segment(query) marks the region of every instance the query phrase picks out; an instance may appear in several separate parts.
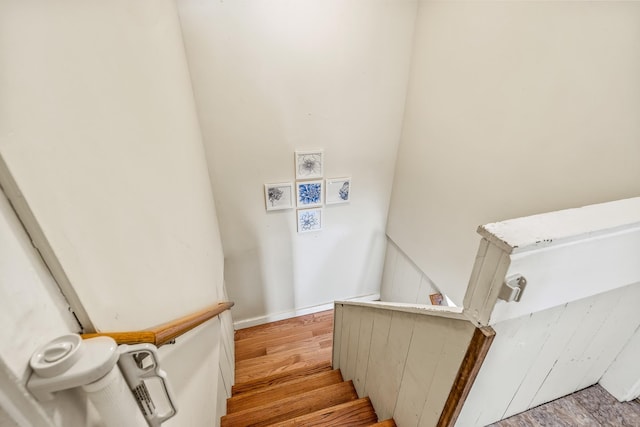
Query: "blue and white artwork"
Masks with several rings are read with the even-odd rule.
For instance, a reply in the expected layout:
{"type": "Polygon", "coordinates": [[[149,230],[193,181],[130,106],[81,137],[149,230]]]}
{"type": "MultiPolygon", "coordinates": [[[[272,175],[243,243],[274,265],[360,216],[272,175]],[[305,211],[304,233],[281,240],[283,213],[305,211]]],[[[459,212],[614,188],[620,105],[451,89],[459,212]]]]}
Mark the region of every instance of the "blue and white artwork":
{"type": "Polygon", "coordinates": [[[297,211],[297,221],[298,225],[297,229],[298,233],[310,232],[314,231],[318,231],[322,229],[322,209],[318,208],[313,209],[303,209],[297,211]]]}
{"type": "Polygon", "coordinates": [[[326,180],[326,203],[328,204],[345,203],[350,201],[351,191],[351,177],[345,178],[334,178],[326,180]]]}
{"type": "Polygon", "coordinates": [[[297,207],[306,207],[321,206],[323,202],[323,181],[313,181],[297,182],[297,207]]]}

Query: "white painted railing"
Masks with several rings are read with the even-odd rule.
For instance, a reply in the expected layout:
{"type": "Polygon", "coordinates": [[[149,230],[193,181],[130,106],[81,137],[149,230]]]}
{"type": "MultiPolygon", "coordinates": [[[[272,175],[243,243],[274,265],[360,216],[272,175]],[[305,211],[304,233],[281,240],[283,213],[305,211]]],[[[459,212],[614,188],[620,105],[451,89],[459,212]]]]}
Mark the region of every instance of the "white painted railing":
{"type": "Polygon", "coordinates": [[[612,202],[521,218],[485,225],[478,230],[483,237],[464,302],[464,306],[479,324],[492,324],[556,306],[636,283],[640,281],[640,197],[612,202]],[[527,284],[520,302],[511,304],[497,299],[505,277],[520,274],[526,278],[527,284]]]}
{"type": "MultiPolygon", "coordinates": [[[[463,315],[462,308],[393,303],[341,301],[335,304],[333,368],[340,369],[345,380],[352,380],[359,396],[369,396],[380,420],[393,417],[399,427],[438,425],[443,409],[448,401],[460,368],[477,328],[463,315]]],[[[447,421],[441,425],[451,425],[447,421]]]]}
{"type": "Polygon", "coordinates": [[[511,220],[480,227],[479,232],[483,237],[464,303],[466,314],[480,325],[491,325],[496,332],[496,337],[456,425],[466,427],[483,426],[599,382],[619,400],[628,400],[640,395],[640,367],[637,362],[640,352],[640,231],[640,198],[630,199],[511,220]],[[506,278],[521,274],[527,280],[519,302],[506,302],[498,298],[506,278]]]}
{"type": "MultiPolygon", "coordinates": [[[[640,395],[640,284],[640,197],[484,225],[478,231],[482,238],[464,301],[464,309],[393,303],[336,304],[336,326],[334,346],[334,365],[342,369],[345,378],[352,379],[360,395],[369,395],[381,417],[393,416],[400,425],[439,425],[435,413],[442,410],[442,396],[451,386],[451,373],[464,353],[461,348],[469,343],[469,322],[479,326],[492,326],[496,336],[455,425],[462,427],[483,426],[599,382],[619,400],[630,400],[640,395]],[[519,275],[527,279],[518,301],[507,302],[499,298],[507,279],[519,275]]],[[[399,262],[385,262],[396,270],[385,271],[389,296],[398,287],[424,301],[423,272],[398,257],[399,262]],[[400,260],[409,266],[398,269],[400,260]]]]}

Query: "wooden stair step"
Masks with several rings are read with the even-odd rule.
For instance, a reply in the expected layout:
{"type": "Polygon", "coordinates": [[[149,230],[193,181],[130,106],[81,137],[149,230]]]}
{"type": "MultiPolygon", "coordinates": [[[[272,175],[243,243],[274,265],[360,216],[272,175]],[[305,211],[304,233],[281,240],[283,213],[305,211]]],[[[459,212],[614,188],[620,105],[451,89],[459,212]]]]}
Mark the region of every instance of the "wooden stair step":
{"type": "Polygon", "coordinates": [[[312,332],[314,336],[325,335],[329,335],[333,336],[333,324],[331,324],[326,326],[320,327],[313,327],[312,332]]]}
{"type": "Polygon", "coordinates": [[[253,339],[249,338],[241,340],[235,342],[235,358],[236,362],[254,357],[262,356],[267,354],[267,347],[293,343],[309,338],[313,338],[313,334],[312,331],[302,331],[278,337],[262,337],[253,339]]]}
{"type": "Polygon", "coordinates": [[[386,419],[388,420],[381,421],[371,425],[370,427],[397,427],[393,419],[386,419]]]}
{"type": "Polygon", "coordinates": [[[238,373],[250,370],[256,367],[262,367],[274,363],[282,363],[283,360],[288,360],[292,357],[300,355],[300,359],[309,356],[313,357],[319,352],[320,348],[319,342],[307,342],[298,349],[293,348],[282,352],[268,354],[241,361],[236,362],[235,371],[238,373]]]}
{"type": "Polygon", "coordinates": [[[295,362],[302,360],[317,359],[322,347],[320,347],[320,341],[316,339],[315,341],[304,340],[298,348],[294,348],[284,349],[278,352],[268,352],[264,356],[260,356],[249,359],[236,362],[236,373],[242,375],[242,372],[249,372],[258,368],[264,368],[270,365],[279,365],[295,362]]]}
{"type": "Polygon", "coordinates": [[[368,397],[366,397],[323,409],[275,424],[272,426],[285,427],[303,426],[308,427],[312,426],[351,427],[369,426],[377,422],[377,417],[368,397]]]}
{"type": "Polygon", "coordinates": [[[320,344],[322,341],[317,338],[312,338],[309,340],[304,340],[298,347],[292,346],[288,349],[284,349],[278,352],[269,351],[263,356],[254,357],[250,359],[243,360],[236,362],[236,372],[238,372],[275,363],[282,363],[282,360],[289,359],[294,356],[299,356],[298,359],[317,359],[318,354],[322,349],[320,344]]]}
{"type": "Polygon", "coordinates": [[[268,355],[240,362],[236,365],[235,378],[237,383],[243,383],[255,380],[261,377],[269,377],[272,375],[283,373],[303,367],[311,367],[320,363],[330,363],[332,352],[331,347],[313,349],[303,352],[297,352],[293,351],[272,355],[268,355]]]}
{"type": "Polygon", "coordinates": [[[302,329],[294,329],[285,331],[240,339],[236,339],[234,342],[236,348],[250,347],[255,346],[265,346],[274,343],[282,343],[295,342],[300,339],[310,338],[314,336],[313,331],[302,329]]]}
{"type": "Polygon", "coordinates": [[[289,366],[285,369],[273,372],[269,375],[240,382],[236,376],[237,383],[232,386],[232,395],[234,396],[260,388],[289,381],[296,378],[305,377],[312,374],[332,370],[331,361],[322,361],[324,362],[306,363],[304,362],[298,363],[294,366],[289,366]]]}
{"type": "Polygon", "coordinates": [[[268,345],[266,348],[266,354],[269,355],[277,353],[283,353],[294,350],[301,352],[307,349],[316,348],[318,349],[327,347],[327,339],[330,345],[333,337],[329,337],[321,335],[299,340],[296,342],[285,343],[274,345],[268,345]]]}
{"type": "Polygon", "coordinates": [[[316,411],[358,399],[359,398],[351,381],[334,384],[275,401],[223,416],[221,420],[221,427],[265,426],[278,423],[316,411]]]}
{"type": "Polygon", "coordinates": [[[339,370],[326,371],[311,375],[294,379],[289,381],[261,388],[256,390],[243,393],[227,399],[227,414],[237,412],[284,398],[301,394],[308,391],[343,382],[343,379],[339,370]]]}

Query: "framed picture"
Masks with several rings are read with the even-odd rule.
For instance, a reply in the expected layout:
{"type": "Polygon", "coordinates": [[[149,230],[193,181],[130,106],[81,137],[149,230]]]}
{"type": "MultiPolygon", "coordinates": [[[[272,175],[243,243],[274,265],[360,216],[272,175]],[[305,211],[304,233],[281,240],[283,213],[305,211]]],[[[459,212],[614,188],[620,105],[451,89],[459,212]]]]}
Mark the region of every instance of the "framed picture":
{"type": "Polygon", "coordinates": [[[295,150],[296,179],[315,179],[323,177],[323,150],[313,150],[307,151],[295,150]]]}
{"type": "Polygon", "coordinates": [[[312,207],[321,206],[323,202],[323,180],[318,180],[316,181],[302,181],[296,183],[297,207],[301,208],[304,207],[312,207]]]}
{"type": "Polygon", "coordinates": [[[298,233],[303,233],[307,232],[318,231],[322,229],[322,208],[316,208],[314,209],[301,209],[297,211],[297,229],[298,233]]]}
{"type": "Polygon", "coordinates": [[[285,183],[265,184],[264,188],[265,194],[266,210],[269,211],[274,210],[289,209],[293,207],[293,184],[289,182],[290,183],[285,183]]]}
{"type": "Polygon", "coordinates": [[[443,295],[440,293],[436,293],[434,294],[430,294],[429,297],[432,305],[444,305],[443,302],[443,295]]]}
{"type": "Polygon", "coordinates": [[[346,178],[334,178],[326,180],[326,203],[328,204],[345,203],[350,201],[351,180],[350,176],[346,178]]]}

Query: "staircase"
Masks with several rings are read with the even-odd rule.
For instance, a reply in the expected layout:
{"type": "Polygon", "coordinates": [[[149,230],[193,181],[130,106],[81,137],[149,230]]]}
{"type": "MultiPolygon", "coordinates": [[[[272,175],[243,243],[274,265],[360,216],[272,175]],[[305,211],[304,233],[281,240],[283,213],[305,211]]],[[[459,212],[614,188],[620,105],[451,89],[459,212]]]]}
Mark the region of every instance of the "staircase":
{"type": "Polygon", "coordinates": [[[227,414],[221,420],[221,427],[260,426],[396,426],[392,419],[380,422],[368,397],[359,398],[351,380],[344,381],[340,371],[331,369],[333,311],[327,311],[277,322],[237,331],[235,337],[236,359],[236,384],[227,403],[227,414]]]}

